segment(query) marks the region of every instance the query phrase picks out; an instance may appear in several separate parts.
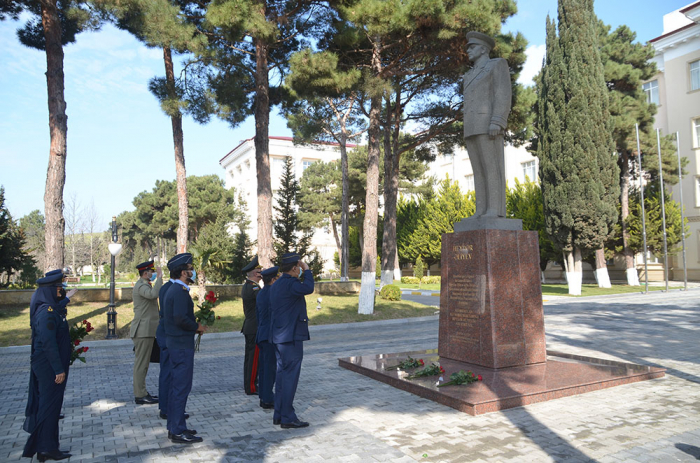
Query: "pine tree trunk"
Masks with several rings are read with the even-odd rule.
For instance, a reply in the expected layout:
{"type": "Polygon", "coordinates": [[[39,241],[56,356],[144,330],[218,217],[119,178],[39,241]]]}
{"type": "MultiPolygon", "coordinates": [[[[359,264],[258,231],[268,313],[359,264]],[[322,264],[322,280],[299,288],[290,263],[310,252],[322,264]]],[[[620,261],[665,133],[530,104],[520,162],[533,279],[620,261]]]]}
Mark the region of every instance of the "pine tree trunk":
{"type": "MultiPolygon", "coordinates": [[[[364,237],[362,249],[362,273],[358,312],[362,314],[372,314],[374,307],[376,271],[376,253],[378,210],[378,196],[380,139],[380,116],[382,101],[382,95],[373,95],[370,100],[368,157],[366,193],[366,205],[363,226],[364,237]]],[[[374,74],[378,76],[381,68],[378,43],[374,43],[372,62],[374,74]]]]}
{"type": "Polygon", "coordinates": [[[257,253],[260,264],[264,267],[272,267],[273,253],[272,238],[273,234],[272,227],[272,197],[269,152],[269,89],[268,64],[268,47],[260,40],[254,39],[256,58],[256,67],[255,80],[256,88],[255,111],[255,139],[258,211],[257,224],[257,253]]]}
{"type": "Polygon", "coordinates": [[[604,247],[595,251],[596,279],[600,288],[611,288],[611,284],[606,263],[604,247]]]}
{"type": "MultiPolygon", "coordinates": [[[[186,253],[188,241],[188,227],[189,223],[188,212],[188,204],[185,161],[184,154],[184,136],[182,126],[182,117],[180,111],[175,115],[171,115],[171,121],[174,145],[178,206],[177,252],[178,253],[186,253]]],[[[169,97],[176,98],[174,71],[171,49],[165,46],[163,51],[169,97]]]]}
{"type": "Polygon", "coordinates": [[[341,231],[342,240],[340,257],[341,265],[341,281],[349,281],[348,273],[349,269],[349,185],[347,146],[346,146],[347,138],[344,133],[340,144],[341,158],[342,192],[341,231]]]}
{"type": "Polygon", "coordinates": [[[92,281],[94,284],[95,280],[95,267],[93,241],[92,231],[91,230],[90,243],[90,261],[91,271],[92,281]]]}
{"type": "Polygon", "coordinates": [[[45,208],[45,247],[46,257],[44,267],[46,271],[64,267],[64,242],[65,222],[63,214],[63,193],[65,182],[65,167],[67,152],[67,125],[66,104],[64,96],[64,76],[63,65],[64,57],[61,41],[61,29],[56,0],[41,0],[41,15],[46,45],[47,70],[46,74],[47,84],[50,137],[50,152],[44,198],[45,208]]]}
{"type": "Polygon", "coordinates": [[[333,234],[336,245],[336,248],[339,256],[341,255],[342,249],[340,241],[340,238],[337,229],[336,223],[332,214],[329,214],[329,218],[330,224],[333,234]]]}
{"type": "Polygon", "coordinates": [[[621,152],[622,159],[621,206],[621,224],[623,247],[623,254],[625,261],[627,284],[631,286],[638,286],[640,285],[638,276],[634,261],[633,253],[629,246],[630,236],[628,219],[629,215],[629,200],[630,178],[629,153],[626,149],[621,152]]]}
{"type": "Polygon", "coordinates": [[[389,98],[387,98],[386,113],[386,122],[384,128],[384,211],[381,265],[381,278],[380,287],[393,283],[396,252],[396,207],[398,184],[398,176],[395,171],[396,164],[395,159],[398,153],[392,149],[392,116],[394,112],[391,107],[389,98]]]}
{"type": "Polygon", "coordinates": [[[566,274],[569,292],[570,295],[581,295],[582,279],[582,267],[581,250],[576,246],[572,252],[565,252],[566,262],[566,274]]]}

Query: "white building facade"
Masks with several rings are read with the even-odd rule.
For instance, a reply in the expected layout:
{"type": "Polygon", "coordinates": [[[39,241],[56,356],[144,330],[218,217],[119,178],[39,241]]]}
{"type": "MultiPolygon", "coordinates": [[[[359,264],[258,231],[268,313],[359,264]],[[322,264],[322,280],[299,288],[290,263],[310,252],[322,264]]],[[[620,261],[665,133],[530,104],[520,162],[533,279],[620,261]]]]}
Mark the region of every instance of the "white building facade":
{"type": "MultiPolygon", "coordinates": [[[[643,85],[649,102],[657,104],[658,111],[655,118],[654,127],[660,129],[663,135],[679,133],[679,142],[680,156],[690,160],[686,168],[688,173],[679,184],[669,188],[675,201],[680,201],[682,195],[685,215],[691,232],[686,235],[686,261],[688,280],[700,280],[700,2],[695,2],[663,16],[663,34],[650,41],[656,52],[654,57],[658,70],[657,75],[643,85]]],[[[682,252],[670,257],[669,278],[683,281],[684,273],[682,252]]]]}

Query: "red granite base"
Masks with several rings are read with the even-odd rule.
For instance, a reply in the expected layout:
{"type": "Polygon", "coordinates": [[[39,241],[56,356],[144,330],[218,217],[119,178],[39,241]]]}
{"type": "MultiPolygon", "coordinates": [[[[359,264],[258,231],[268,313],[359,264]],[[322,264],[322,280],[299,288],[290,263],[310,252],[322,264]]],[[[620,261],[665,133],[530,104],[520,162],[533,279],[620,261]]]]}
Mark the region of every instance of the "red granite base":
{"type": "Polygon", "coordinates": [[[497,369],[490,368],[439,357],[436,349],[419,351],[344,358],[339,359],[340,366],[401,389],[472,415],[477,415],[540,402],[664,376],[665,369],[574,355],[551,351],[547,351],[547,361],[539,364],[497,369]],[[423,359],[426,365],[437,361],[447,372],[442,376],[445,382],[453,372],[467,370],[482,376],[482,381],[466,385],[437,387],[438,376],[410,380],[406,378],[412,371],[388,370],[384,368],[397,364],[409,356],[423,359]]]}

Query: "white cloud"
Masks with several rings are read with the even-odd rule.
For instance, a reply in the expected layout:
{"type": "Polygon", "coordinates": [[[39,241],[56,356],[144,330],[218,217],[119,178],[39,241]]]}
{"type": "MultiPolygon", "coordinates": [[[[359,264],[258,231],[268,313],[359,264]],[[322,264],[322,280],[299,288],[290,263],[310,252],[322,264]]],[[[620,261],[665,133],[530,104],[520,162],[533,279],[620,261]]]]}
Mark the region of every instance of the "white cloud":
{"type": "Polygon", "coordinates": [[[518,79],[518,83],[526,86],[530,86],[534,85],[534,77],[540,72],[546,52],[546,47],[543,43],[542,45],[532,45],[528,46],[525,53],[526,53],[527,58],[522,71],[518,79]]]}

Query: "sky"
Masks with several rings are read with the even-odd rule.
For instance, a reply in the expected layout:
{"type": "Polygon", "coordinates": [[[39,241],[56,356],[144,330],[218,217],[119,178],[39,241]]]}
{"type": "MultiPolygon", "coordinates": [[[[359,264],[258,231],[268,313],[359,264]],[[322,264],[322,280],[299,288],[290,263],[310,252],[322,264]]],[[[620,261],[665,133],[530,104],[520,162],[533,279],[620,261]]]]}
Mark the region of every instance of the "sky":
{"type": "MultiPolygon", "coordinates": [[[[127,33],[105,25],[100,31],[78,34],[76,43],[64,47],[65,95],[68,119],[65,198],[73,197],[83,208],[93,204],[106,228],[112,216],[133,208],[132,201],[139,192],[153,189],[157,180],[175,180],[175,170],[171,124],[146,86],[152,77],[165,75],[161,50],[147,48],[127,33]]],[[[0,27],[0,183],[5,189],[5,203],[13,217],[17,219],[37,209],[44,212],[43,200],[50,140],[48,126],[45,53],[20,45],[15,33],[23,22],[1,21],[0,27]]],[[[205,125],[198,124],[188,117],[183,120],[185,158],[188,175],[225,174],[217,162],[241,141],[255,136],[253,116],[234,129],[215,118],[205,125]]],[[[662,34],[662,16],[690,4],[690,0],[599,0],[594,4],[597,16],[614,28],[624,23],[637,33],[638,41],[645,42],[662,34]]],[[[528,41],[528,58],[520,78],[522,83],[529,85],[541,66],[545,48],[545,20],[548,14],[555,19],[557,14],[557,0],[519,0],[517,15],[507,21],[503,30],[522,33],[528,41]]],[[[269,132],[271,136],[292,136],[284,120],[273,110],[269,132]]]]}

